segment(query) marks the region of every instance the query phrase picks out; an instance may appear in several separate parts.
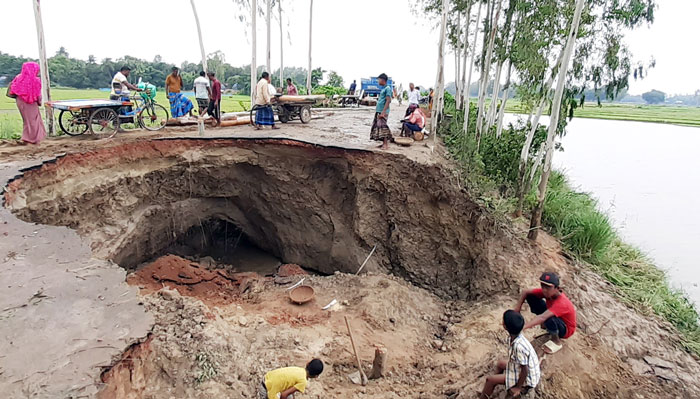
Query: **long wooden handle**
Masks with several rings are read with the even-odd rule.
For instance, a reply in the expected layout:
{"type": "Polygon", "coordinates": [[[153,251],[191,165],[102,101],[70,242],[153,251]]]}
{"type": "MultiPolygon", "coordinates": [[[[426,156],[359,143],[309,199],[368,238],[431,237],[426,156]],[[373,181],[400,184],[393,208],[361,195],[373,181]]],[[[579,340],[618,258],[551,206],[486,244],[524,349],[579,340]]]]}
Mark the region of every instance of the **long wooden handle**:
{"type": "MultiPolygon", "coordinates": [[[[346,324],[350,338],[352,347],[357,363],[359,371],[361,375],[361,376],[365,376],[364,372],[363,372],[360,359],[355,346],[354,339],[347,316],[344,316],[346,324]]],[[[366,378],[366,377],[362,379],[363,384],[366,378]]]]}

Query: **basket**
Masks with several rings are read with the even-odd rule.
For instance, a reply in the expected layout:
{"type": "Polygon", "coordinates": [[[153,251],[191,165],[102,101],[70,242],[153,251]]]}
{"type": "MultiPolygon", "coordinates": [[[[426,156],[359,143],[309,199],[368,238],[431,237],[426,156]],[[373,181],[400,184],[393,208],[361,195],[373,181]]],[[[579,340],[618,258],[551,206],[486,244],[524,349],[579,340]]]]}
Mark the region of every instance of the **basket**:
{"type": "Polygon", "coordinates": [[[291,301],[297,304],[301,304],[306,303],[310,301],[314,298],[315,292],[314,294],[314,289],[310,286],[305,285],[301,285],[293,289],[289,292],[289,297],[291,301]]]}
{"type": "Polygon", "coordinates": [[[408,137],[396,137],[395,139],[394,137],[394,142],[399,145],[406,146],[410,146],[414,141],[412,138],[408,137]]]}

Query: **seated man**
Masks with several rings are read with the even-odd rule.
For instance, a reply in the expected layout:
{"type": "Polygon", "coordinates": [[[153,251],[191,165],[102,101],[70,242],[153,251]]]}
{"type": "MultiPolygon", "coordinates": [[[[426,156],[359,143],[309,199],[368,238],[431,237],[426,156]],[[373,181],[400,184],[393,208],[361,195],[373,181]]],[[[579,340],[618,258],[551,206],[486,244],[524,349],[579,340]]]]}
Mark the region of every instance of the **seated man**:
{"type": "Polygon", "coordinates": [[[313,359],[307,364],[305,368],[297,367],[287,367],[269,371],[265,376],[259,391],[258,399],[291,399],[296,392],[304,393],[308,382],[307,378],[317,378],[322,372],[324,367],[323,362],[319,359],[313,359]]]}
{"type": "Polygon", "coordinates": [[[521,333],[525,323],[521,314],[512,310],[507,310],[503,315],[503,327],[510,333],[508,356],[508,360],[499,360],[496,364],[497,374],[487,376],[483,389],[479,396],[480,399],[490,399],[496,386],[504,384],[507,392],[506,398],[516,398],[537,386],[541,375],[538,356],[530,343],[521,333]]]}
{"type": "Polygon", "coordinates": [[[407,115],[411,114],[408,119],[403,119],[403,125],[401,134],[404,136],[410,137],[414,136],[414,132],[422,131],[425,126],[425,116],[420,108],[416,104],[411,104],[408,108],[407,115]]]}
{"type": "Polygon", "coordinates": [[[528,290],[523,292],[514,310],[519,312],[524,302],[527,301],[531,311],[538,316],[525,325],[524,330],[541,324],[547,331],[551,339],[545,344],[543,350],[547,353],[557,353],[562,347],[562,340],[572,336],[576,328],[576,312],[572,303],[559,287],[560,282],[558,274],[551,272],[544,272],[540,278],[540,288],[528,290]]]}

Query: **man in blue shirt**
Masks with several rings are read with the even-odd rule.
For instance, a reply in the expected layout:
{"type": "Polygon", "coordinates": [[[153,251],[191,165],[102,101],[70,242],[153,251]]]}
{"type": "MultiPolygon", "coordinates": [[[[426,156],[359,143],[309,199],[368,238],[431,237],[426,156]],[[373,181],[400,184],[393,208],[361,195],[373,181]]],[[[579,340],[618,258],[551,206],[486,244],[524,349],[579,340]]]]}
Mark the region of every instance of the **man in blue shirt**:
{"type": "Polygon", "coordinates": [[[382,89],[378,97],[374,120],[372,125],[370,138],[377,141],[381,141],[384,143],[378,148],[383,149],[388,149],[388,142],[392,137],[387,121],[390,110],[390,104],[392,100],[392,88],[387,85],[388,78],[386,74],[383,73],[378,76],[378,82],[382,89]]]}
{"type": "Polygon", "coordinates": [[[348,93],[348,95],[354,95],[356,90],[356,80],[353,80],[353,81],[350,85],[348,93]]]}

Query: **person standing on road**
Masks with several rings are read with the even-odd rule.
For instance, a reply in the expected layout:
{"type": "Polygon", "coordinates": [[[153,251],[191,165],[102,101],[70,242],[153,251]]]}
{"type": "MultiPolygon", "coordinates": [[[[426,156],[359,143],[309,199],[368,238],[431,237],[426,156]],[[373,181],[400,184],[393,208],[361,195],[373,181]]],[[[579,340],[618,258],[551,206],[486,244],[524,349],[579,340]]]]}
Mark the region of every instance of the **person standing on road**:
{"type": "Polygon", "coordinates": [[[206,77],[205,71],[201,71],[198,77],[194,81],[193,89],[195,93],[195,96],[198,106],[199,115],[202,116],[205,114],[210,102],[211,94],[210,81],[206,77]]]}
{"type": "Polygon", "coordinates": [[[187,115],[192,116],[193,103],[181,93],[181,89],[184,87],[182,78],[177,67],[173,67],[170,75],[166,78],[165,87],[170,104],[172,117],[177,118],[187,115]]]}
{"type": "Polygon", "coordinates": [[[415,87],[413,83],[409,83],[408,99],[409,105],[415,104],[417,107],[419,104],[420,96],[420,92],[418,88],[415,87]]]}
{"type": "Polygon", "coordinates": [[[208,107],[206,112],[216,120],[215,128],[221,125],[221,106],[220,104],[222,96],[221,95],[221,84],[219,80],[215,77],[215,72],[211,71],[208,73],[208,77],[211,84],[211,89],[209,89],[210,98],[209,99],[208,107]]]}
{"type": "Polygon", "coordinates": [[[286,83],[287,81],[287,95],[293,96],[297,96],[298,94],[298,92],[297,88],[293,83],[291,78],[287,78],[286,83]]]}
{"type": "Polygon", "coordinates": [[[8,88],[7,96],[15,99],[17,107],[23,119],[23,130],[21,140],[24,143],[37,144],[46,137],[46,133],[43,121],[41,117],[39,108],[42,103],[42,98],[41,94],[42,86],[39,76],[40,70],[39,64],[35,62],[25,62],[22,66],[21,72],[13,79],[8,88]]]}
{"type": "Polygon", "coordinates": [[[370,139],[384,142],[378,147],[384,150],[388,149],[388,142],[392,137],[387,121],[390,110],[390,105],[392,98],[392,88],[387,85],[388,76],[383,73],[378,76],[378,82],[382,89],[379,94],[375,111],[375,115],[371,129],[370,139]]]}
{"type": "Polygon", "coordinates": [[[271,129],[279,129],[279,127],[275,126],[274,117],[274,113],[271,105],[272,97],[269,90],[270,80],[269,72],[263,72],[260,79],[257,84],[255,90],[256,95],[255,100],[256,111],[255,120],[255,126],[257,130],[263,129],[261,127],[267,125],[271,126],[271,129]]]}
{"type": "Polygon", "coordinates": [[[356,90],[356,80],[353,80],[353,81],[350,85],[348,92],[348,95],[354,95],[356,90]]]}
{"type": "Polygon", "coordinates": [[[559,287],[560,283],[559,276],[552,272],[544,272],[540,278],[540,287],[522,292],[521,297],[513,310],[520,312],[522,305],[527,302],[531,311],[537,316],[525,325],[524,329],[531,328],[542,324],[550,336],[550,340],[544,344],[543,349],[545,353],[552,354],[557,352],[563,347],[562,339],[568,339],[576,330],[576,312],[572,303],[559,287]]]}

